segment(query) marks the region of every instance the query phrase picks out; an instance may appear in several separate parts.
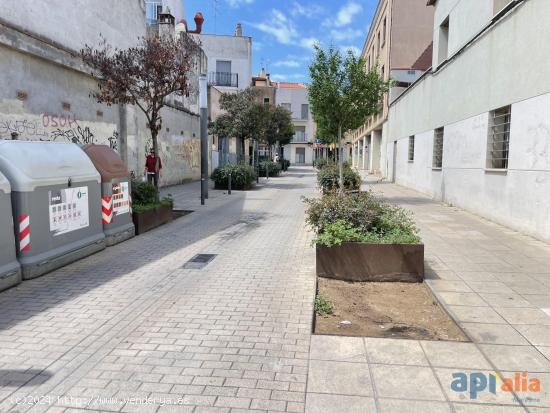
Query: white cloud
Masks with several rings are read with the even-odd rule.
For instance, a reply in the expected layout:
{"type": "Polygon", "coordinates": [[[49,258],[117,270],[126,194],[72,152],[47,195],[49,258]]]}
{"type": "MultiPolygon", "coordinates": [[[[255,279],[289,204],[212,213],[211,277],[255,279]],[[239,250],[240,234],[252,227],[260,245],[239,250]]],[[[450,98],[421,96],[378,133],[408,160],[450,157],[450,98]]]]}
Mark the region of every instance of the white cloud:
{"type": "Polygon", "coordinates": [[[344,27],[350,24],[356,16],[358,14],[362,12],[363,8],[361,4],[351,1],[350,1],[339,10],[337,14],[335,19],[326,19],[323,24],[324,25],[330,27],[344,27]]]}
{"type": "Polygon", "coordinates": [[[293,43],[293,41],[299,36],[292,22],[281,12],[279,10],[273,9],[269,21],[265,21],[261,23],[252,24],[252,26],[263,32],[274,36],[279,43],[288,45],[293,43]]]}
{"type": "Polygon", "coordinates": [[[299,17],[297,16],[305,17],[311,19],[318,17],[326,11],[321,5],[315,4],[302,5],[297,2],[293,2],[290,12],[293,17],[299,17]]]}
{"type": "Polygon", "coordinates": [[[292,73],[288,74],[275,74],[271,75],[271,77],[274,81],[279,82],[297,82],[305,80],[305,75],[301,73],[292,73]]]}
{"type": "Polygon", "coordinates": [[[280,43],[284,45],[293,45],[302,47],[308,49],[313,49],[313,45],[319,41],[315,38],[311,37],[302,37],[297,30],[293,21],[280,11],[274,8],[271,12],[270,18],[260,23],[249,23],[255,28],[274,37],[280,43]]]}
{"type": "Polygon", "coordinates": [[[319,43],[319,41],[317,38],[311,37],[307,37],[309,38],[304,38],[300,40],[300,46],[305,48],[313,50],[315,45],[319,43]]]}
{"type": "Polygon", "coordinates": [[[254,41],[253,44],[253,50],[256,51],[260,51],[262,50],[264,46],[262,42],[256,41],[254,41]]]}
{"type": "Polygon", "coordinates": [[[295,60],[283,60],[281,61],[276,62],[272,65],[275,67],[282,67],[295,68],[303,66],[301,65],[303,64],[295,60]]]}
{"type": "Polygon", "coordinates": [[[253,0],[226,0],[230,7],[236,8],[243,4],[251,4],[255,1],[253,0]]]}
{"type": "Polygon", "coordinates": [[[331,30],[331,38],[337,42],[345,41],[349,41],[363,37],[367,37],[365,33],[358,29],[346,28],[348,29],[335,29],[331,30]]]}

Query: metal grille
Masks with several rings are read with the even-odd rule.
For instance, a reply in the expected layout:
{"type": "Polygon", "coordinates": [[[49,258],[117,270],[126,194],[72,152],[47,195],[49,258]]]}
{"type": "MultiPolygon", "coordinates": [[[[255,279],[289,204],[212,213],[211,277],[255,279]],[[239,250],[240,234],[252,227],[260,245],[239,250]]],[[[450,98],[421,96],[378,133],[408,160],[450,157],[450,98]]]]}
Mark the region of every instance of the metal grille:
{"type": "Polygon", "coordinates": [[[487,168],[496,169],[508,169],[509,144],[511,117],[511,106],[508,106],[495,110],[490,113],[488,138],[487,145],[487,168]]]}
{"type": "Polygon", "coordinates": [[[184,270],[185,269],[200,269],[204,267],[210,262],[218,255],[216,254],[198,254],[193,257],[193,258],[183,265],[184,270]]]}
{"type": "Polygon", "coordinates": [[[409,137],[408,156],[408,161],[410,161],[410,162],[414,161],[414,152],[415,136],[411,136],[409,137]]]}
{"type": "Polygon", "coordinates": [[[432,166],[435,168],[442,168],[443,152],[444,127],[442,127],[435,130],[434,134],[433,155],[433,159],[432,166]]]}

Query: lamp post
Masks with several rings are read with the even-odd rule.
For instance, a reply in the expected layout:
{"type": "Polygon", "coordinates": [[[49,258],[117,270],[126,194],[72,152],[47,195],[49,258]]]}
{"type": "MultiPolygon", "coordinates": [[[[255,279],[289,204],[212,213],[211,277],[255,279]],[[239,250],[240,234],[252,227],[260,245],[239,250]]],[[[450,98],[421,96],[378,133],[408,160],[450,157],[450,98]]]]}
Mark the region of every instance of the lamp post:
{"type": "Polygon", "coordinates": [[[207,79],[206,74],[201,74],[199,78],[199,96],[200,118],[200,132],[201,154],[201,205],[205,205],[205,199],[208,198],[208,116],[207,79]]]}

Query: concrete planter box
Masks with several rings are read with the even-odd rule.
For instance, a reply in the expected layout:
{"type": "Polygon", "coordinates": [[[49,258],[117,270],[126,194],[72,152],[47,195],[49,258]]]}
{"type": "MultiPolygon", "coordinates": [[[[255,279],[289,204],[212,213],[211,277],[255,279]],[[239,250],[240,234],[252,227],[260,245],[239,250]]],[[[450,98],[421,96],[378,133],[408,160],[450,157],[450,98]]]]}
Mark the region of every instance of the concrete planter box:
{"type": "Polygon", "coordinates": [[[135,231],[136,235],[138,235],[153,229],[168,222],[172,221],[173,217],[172,207],[163,205],[161,205],[153,210],[141,212],[133,212],[132,218],[135,227],[135,231]]]}
{"type": "Polygon", "coordinates": [[[323,246],[316,246],[316,270],[318,276],[348,281],[400,282],[422,282],[424,278],[424,244],[379,244],[357,243],[343,243],[342,245],[329,247],[323,246]]]}

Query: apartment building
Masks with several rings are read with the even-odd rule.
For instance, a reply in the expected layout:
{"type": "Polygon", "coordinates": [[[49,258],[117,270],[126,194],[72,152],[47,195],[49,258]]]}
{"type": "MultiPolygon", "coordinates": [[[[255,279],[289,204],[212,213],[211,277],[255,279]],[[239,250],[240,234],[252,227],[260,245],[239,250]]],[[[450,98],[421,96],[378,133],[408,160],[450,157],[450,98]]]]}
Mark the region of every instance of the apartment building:
{"type": "Polygon", "coordinates": [[[550,42],[550,25],[540,16],[550,16],[550,2],[546,0],[430,0],[429,5],[435,9],[433,28],[434,51],[433,68],[392,103],[389,110],[389,142],[385,150],[388,160],[388,177],[398,183],[425,193],[437,199],[463,208],[494,221],[550,242],[550,78],[550,42]]]}
{"type": "Polygon", "coordinates": [[[385,97],[378,114],[372,117],[362,126],[351,134],[347,140],[351,141],[352,147],[351,153],[353,164],[357,168],[367,170],[372,173],[378,173],[385,168],[385,151],[381,150],[387,140],[387,125],[389,103],[398,97],[409,85],[417,80],[431,65],[431,61],[433,17],[433,9],[426,6],[426,0],[379,0],[361,56],[365,59],[368,71],[377,66],[381,75],[384,80],[392,79],[396,84],[385,97]]]}
{"type": "Polygon", "coordinates": [[[295,130],[295,134],[291,142],[284,146],[284,158],[290,161],[291,165],[312,165],[314,160],[314,146],[316,131],[315,123],[310,110],[307,87],[303,84],[299,83],[278,82],[275,95],[276,105],[285,107],[291,113],[295,130]]]}
{"type": "Polygon", "coordinates": [[[215,86],[223,92],[228,92],[246,89],[251,85],[252,75],[252,38],[243,35],[242,25],[238,23],[233,35],[206,34],[201,32],[193,35],[200,41],[203,50],[208,60],[208,85],[215,86]]]}

